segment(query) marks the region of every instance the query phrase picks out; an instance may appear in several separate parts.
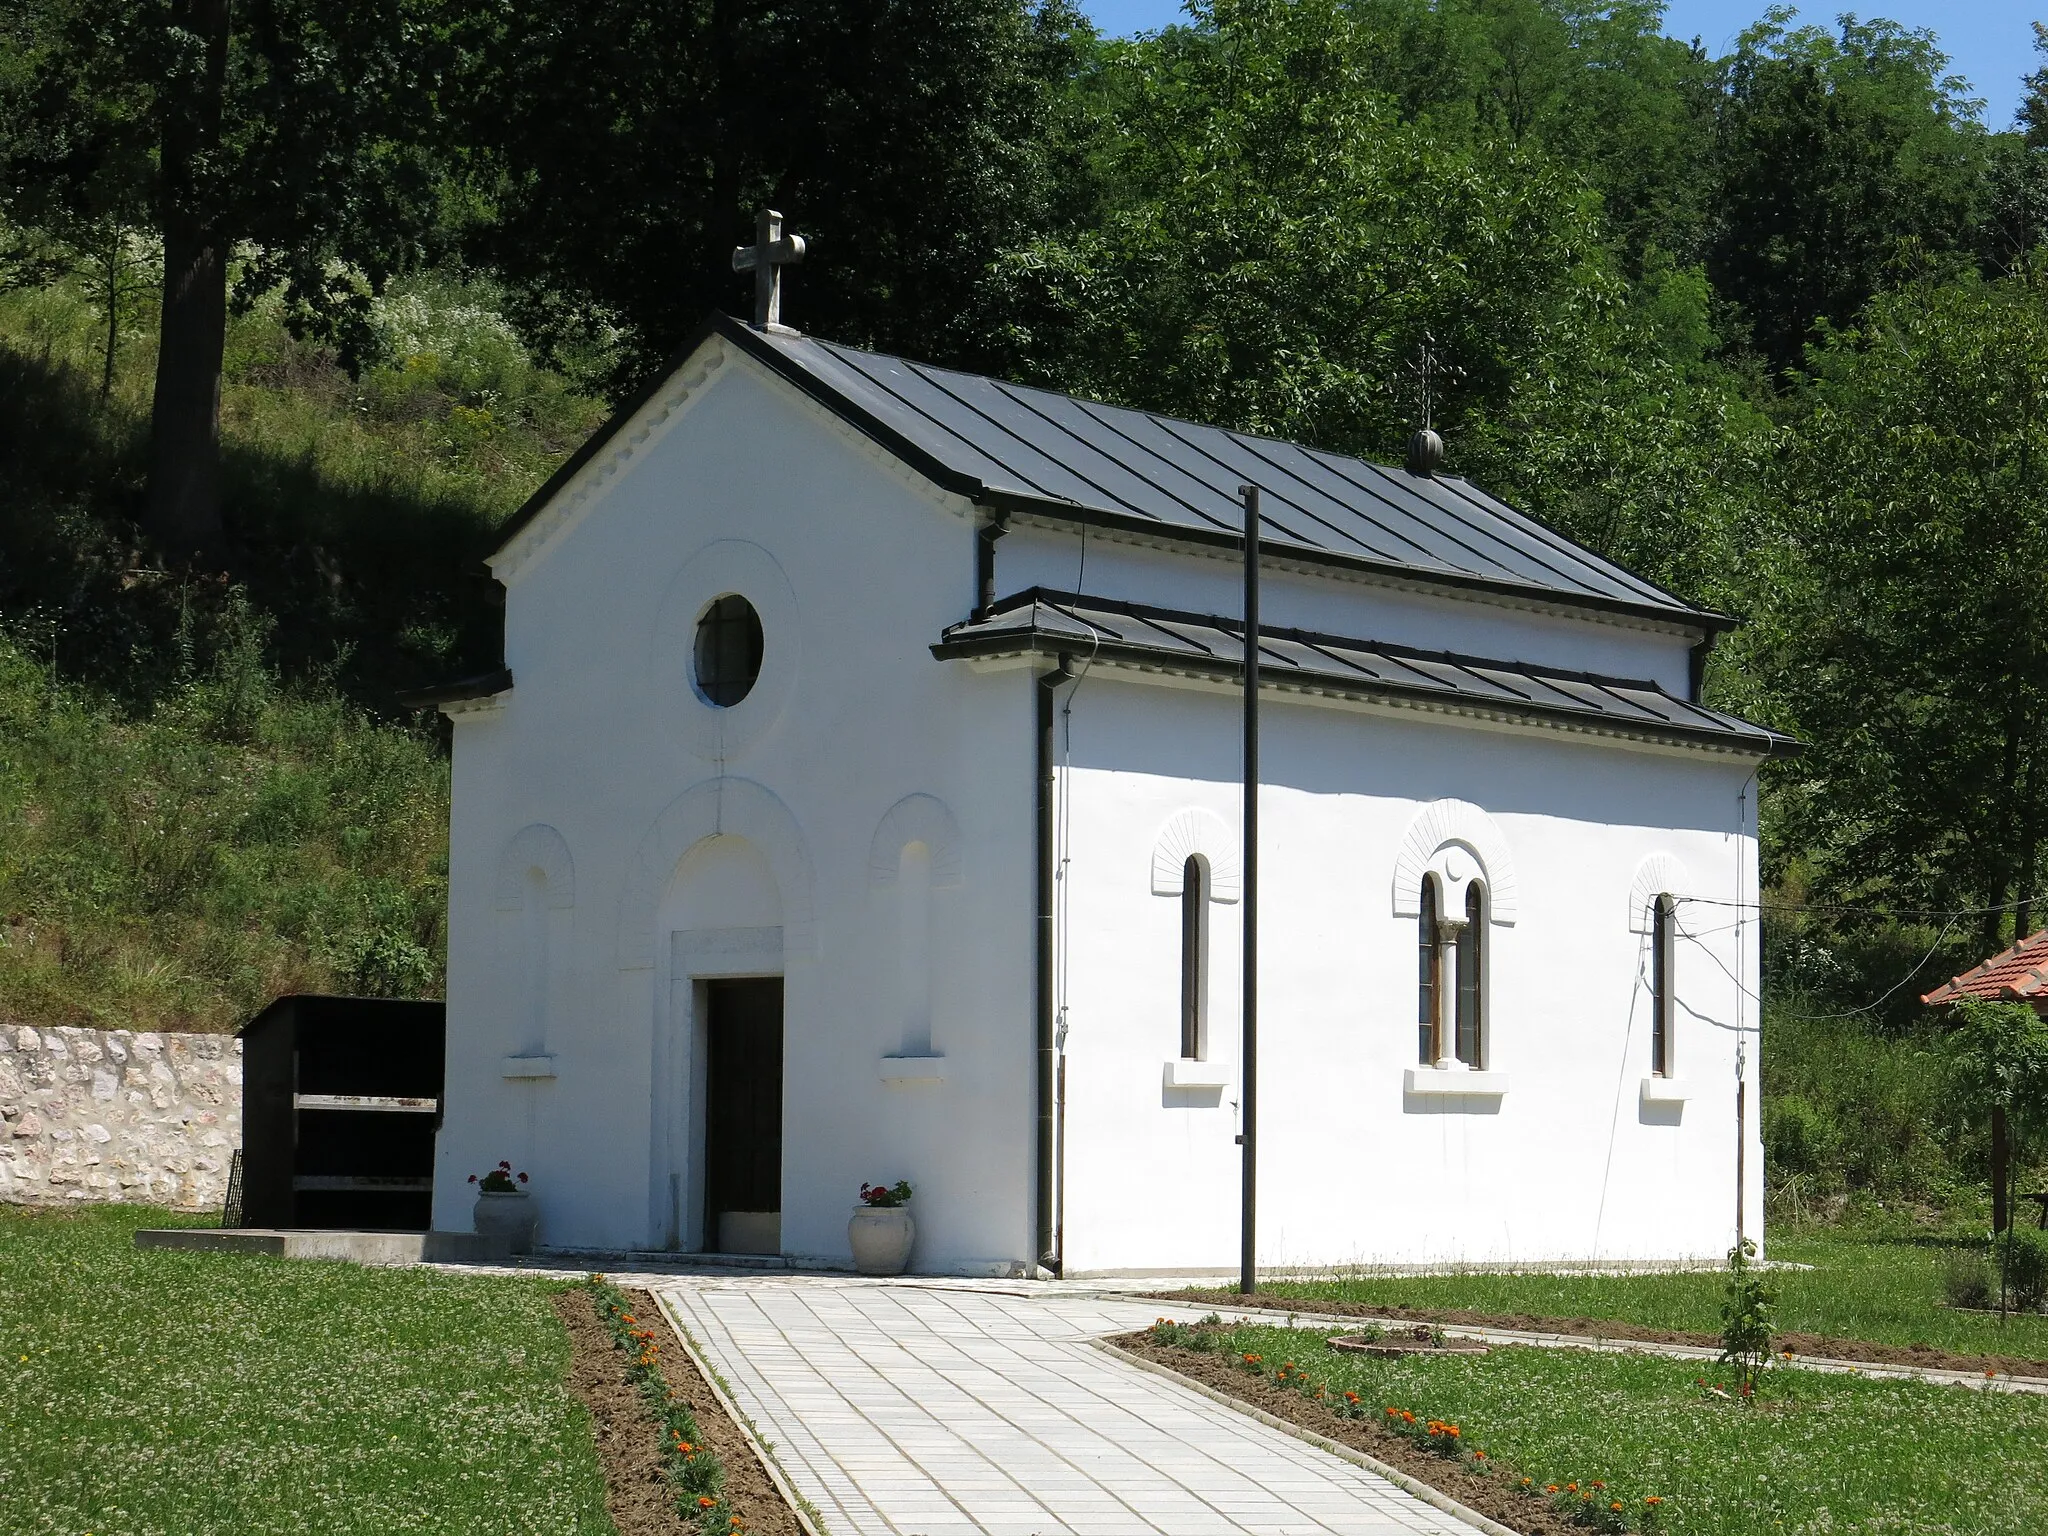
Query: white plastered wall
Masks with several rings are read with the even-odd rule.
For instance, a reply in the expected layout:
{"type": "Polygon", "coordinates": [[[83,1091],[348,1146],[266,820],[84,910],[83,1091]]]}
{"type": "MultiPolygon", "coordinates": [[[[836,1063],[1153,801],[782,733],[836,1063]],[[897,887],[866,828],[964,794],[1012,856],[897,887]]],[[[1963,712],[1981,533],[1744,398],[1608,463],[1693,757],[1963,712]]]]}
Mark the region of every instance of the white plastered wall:
{"type": "MultiPolygon", "coordinates": [[[[1756,984],[1755,928],[1726,905],[1684,903],[1678,958],[1677,1078],[1692,1097],[1681,1108],[1643,1104],[1641,1086],[1649,1072],[1647,939],[1629,911],[1637,879],[1682,866],[1699,898],[1755,899],[1752,762],[1432,723],[1276,700],[1263,713],[1259,1254],[1262,1265],[1711,1257],[1726,1250],[1735,1225],[1735,1028],[1757,1022],[1734,977],[1756,984]],[[1507,1085],[1499,1096],[1410,1095],[1404,1074],[1417,1065],[1417,925],[1396,911],[1395,873],[1404,839],[1424,806],[1449,798],[1481,808],[1515,864],[1514,923],[1489,925],[1488,1065],[1507,1085]]],[[[1128,681],[1098,669],[1075,696],[1065,803],[1072,821],[1064,933],[1069,1034],[1064,1233],[1067,1270],[1234,1268],[1238,1241],[1239,905],[1212,909],[1210,1042],[1229,1086],[1209,1095],[1166,1088],[1162,1063],[1176,1054],[1180,904],[1152,893],[1159,829],[1194,808],[1239,825],[1237,714],[1231,694],[1128,681]]],[[[1747,1230],[1761,1235],[1761,1161],[1751,1089],[1747,1230]]]]}
{"type": "Polygon", "coordinates": [[[1028,676],[982,677],[932,660],[927,648],[972,602],[972,520],[751,361],[728,352],[717,367],[692,366],[599,456],[497,568],[508,589],[506,648],[516,687],[494,707],[457,714],[451,856],[448,1100],[437,1160],[437,1227],[468,1227],[467,1173],[509,1157],[532,1173],[544,1245],[622,1248],[694,1243],[691,983],[696,974],[785,974],[783,1249],[800,1260],[845,1261],[845,1224],[862,1178],[917,1186],[918,1269],[1004,1270],[1031,1257],[1031,1030],[1032,702],[1028,676]],[[536,823],[554,829],[574,859],[574,905],[550,910],[556,941],[544,1042],[553,1075],[508,1076],[507,1057],[533,1053],[520,965],[509,966],[493,885],[512,838],[536,823]],[[950,874],[930,873],[926,1026],[944,1078],[885,1082],[880,1060],[904,1048],[903,893],[873,875],[880,841],[936,841],[920,796],[956,828],[950,874]],[[721,714],[694,696],[684,669],[695,614],[722,591],[741,590],[763,615],[767,654],[756,698],[721,714]]]}
{"type": "MultiPolygon", "coordinates": [[[[1270,568],[1262,578],[1261,621],[1269,627],[1290,627],[1386,643],[1657,682],[1678,698],[1688,696],[1691,641],[1684,635],[1619,618],[1541,613],[1482,600],[1464,601],[1398,589],[1333,572],[1316,575],[1270,568]]],[[[1167,550],[1112,540],[1101,533],[1028,527],[1008,533],[996,545],[997,591],[1005,595],[1033,586],[1072,592],[1083,582],[1087,593],[1182,610],[1229,615],[1242,612],[1242,564],[1228,551],[1167,550]]]]}

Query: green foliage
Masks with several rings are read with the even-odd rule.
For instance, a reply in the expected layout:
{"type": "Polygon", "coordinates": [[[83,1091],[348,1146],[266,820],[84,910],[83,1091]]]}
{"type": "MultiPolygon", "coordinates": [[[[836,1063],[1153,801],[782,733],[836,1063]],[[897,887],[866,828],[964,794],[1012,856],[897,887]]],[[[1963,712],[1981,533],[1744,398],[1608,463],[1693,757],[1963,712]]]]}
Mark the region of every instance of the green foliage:
{"type": "Polygon", "coordinates": [[[1755,1266],[1756,1244],[1745,1237],[1729,1250],[1727,1278],[1721,1309],[1721,1350],[1718,1361],[1736,1373],[1742,1398],[1752,1397],[1770,1360],[1775,1329],[1774,1312],[1777,1294],[1775,1285],[1755,1266]]]}
{"type": "Polygon", "coordinates": [[[383,1536],[399,1532],[475,1536],[521,1531],[610,1536],[604,1482],[586,1412],[567,1387],[569,1347],[544,1282],[246,1256],[136,1249],[135,1227],[189,1224],[190,1219],[130,1206],[59,1212],[0,1206],[0,1414],[0,1503],[9,1532],[306,1532],[383,1536]]]}
{"type": "MultiPolygon", "coordinates": [[[[2030,896],[2036,876],[2048,724],[2041,652],[2048,635],[2048,609],[2033,553],[2048,527],[2048,290],[2031,274],[1988,282],[1918,283],[1877,300],[1857,333],[1832,335],[1812,353],[1794,424],[1764,482],[1767,493],[1744,577],[1758,622],[1737,647],[1761,707],[1814,747],[1774,781],[1770,859],[1781,868],[1795,852],[1811,871],[1811,889],[1861,904],[1981,910],[2030,896]]],[[[1999,936],[1998,915],[1937,936],[1988,949],[1999,936]]]]}
{"type": "Polygon", "coordinates": [[[1966,1091],[1983,1104],[2003,1108],[2023,1123],[2032,1123],[2048,1112],[2048,1023],[2027,1004],[1964,998],[1955,1007],[1963,1022],[1953,1041],[1956,1067],[1966,1091]]]}
{"type": "Polygon", "coordinates": [[[1789,1368],[1773,1371],[1754,1412],[1697,1391],[1698,1363],[1636,1354],[1514,1347],[1475,1356],[1409,1356],[1392,1360],[1322,1351],[1317,1331],[1242,1326],[1225,1332],[1222,1349],[1272,1360],[1316,1360],[1316,1378],[1333,1399],[1350,1389],[1375,1405],[1402,1404],[1419,1417],[1460,1425],[1463,1438],[1543,1485],[1601,1480],[1604,1493],[1633,1512],[1649,1495],[1661,1496],[1659,1527],[1675,1536],[1751,1536],[1758,1531],[1939,1531],[1961,1536],[2029,1536],[2048,1522],[2048,1491],[2038,1478],[2013,1476],[2013,1468],[2034,1466],[2048,1437],[2048,1398],[1912,1382],[1882,1381],[1789,1368]]]}
{"type": "Polygon", "coordinates": [[[1847,327],[1886,282],[1930,261],[1966,267],[1975,238],[1985,183],[1986,139],[1931,32],[1844,15],[1835,34],[1815,26],[1788,30],[1792,7],[1774,7],[1744,33],[1726,62],[1715,202],[1720,226],[1708,249],[1708,268],[1720,293],[1749,323],[1756,345],[1775,371],[1796,368],[1815,325],[1847,327]]]}
{"type": "Polygon", "coordinates": [[[316,990],[417,997],[438,992],[446,879],[447,768],[431,739],[370,721],[335,696],[287,689],[263,658],[264,624],[237,592],[230,593],[221,630],[188,636],[194,669],[137,711],[58,678],[18,643],[0,638],[0,843],[0,1011],[15,1019],[145,1028],[233,1029],[279,993],[316,990]]]}
{"type": "Polygon", "coordinates": [[[491,215],[473,229],[469,250],[512,283],[524,323],[553,348],[608,323],[620,327],[621,384],[668,354],[715,308],[750,312],[751,280],[733,274],[729,252],[750,239],[757,207],[775,205],[810,242],[807,261],[785,279],[805,328],[942,362],[986,356],[962,310],[991,251],[1020,242],[1064,199],[1073,156],[1061,143],[1059,86],[1085,42],[1085,23],[1062,0],[819,0],[654,4],[641,0],[580,0],[478,14],[457,130],[476,156],[467,176],[491,215]]]}
{"type": "Polygon", "coordinates": [[[2038,1228],[2015,1224],[2000,1235],[1995,1245],[2003,1295],[2011,1305],[2025,1311],[2038,1311],[2048,1299],[2048,1233],[2038,1228]]]}
{"type": "MultiPolygon", "coordinates": [[[[332,352],[295,339],[268,301],[233,322],[228,332],[223,403],[227,520],[250,604],[274,619],[270,647],[293,681],[337,687],[379,713],[390,712],[392,691],[496,665],[500,619],[495,592],[471,572],[491,546],[494,528],[602,418],[602,406],[532,360],[501,317],[489,285],[410,279],[370,306],[372,358],[351,378],[332,352]]],[[[226,588],[216,580],[169,572],[138,559],[132,524],[146,439],[153,331],[145,325],[124,332],[111,400],[95,399],[100,318],[79,288],[66,284],[0,295],[0,612],[29,627],[63,671],[137,700],[176,680],[181,627],[220,615],[226,588]]]]}

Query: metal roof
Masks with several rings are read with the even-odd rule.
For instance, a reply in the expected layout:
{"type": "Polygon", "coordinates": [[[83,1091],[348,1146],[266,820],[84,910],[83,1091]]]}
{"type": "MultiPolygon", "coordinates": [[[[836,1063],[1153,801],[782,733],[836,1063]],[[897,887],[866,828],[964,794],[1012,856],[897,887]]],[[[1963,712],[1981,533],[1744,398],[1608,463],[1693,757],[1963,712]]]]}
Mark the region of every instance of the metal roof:
{"type": "MultiPolygon", "coordinates": [[[[1261,680],[1274,688],[1346,695],[1383,703],[1771,757],[1792,756],[1800,746],[1790,738],[1723,712],[1677,698],[1652,681],[1614,678],[1262,625],[1260,632],[1261,680]]],[[[996,603],[984,617],[950,627],[932,650],[941,659],[1037,654],[1223,679],[1243,676],[1243,625],[1234,618],[1175,611],[1035,588],[996,603]]]]}
{"type": "Polygon", "coordinates": [[[1243,538],[1238,486],[1256,483],[1262,490],[1262,539],[1270,555],[1525,599],[1657,619],[1704,633],[1729,628],[1727,618],[1694,607],[1455,476],[1425,477],[1340,454],[864,351],[792,333],[761,331],[715,314],[667,369],[613,415],[505,527],[506,540],[518,532],[689,355],[715,334],[759,360],[936,483],[992,510],[1083,522],[1178,541],[1235,547],[1243,538]]]}

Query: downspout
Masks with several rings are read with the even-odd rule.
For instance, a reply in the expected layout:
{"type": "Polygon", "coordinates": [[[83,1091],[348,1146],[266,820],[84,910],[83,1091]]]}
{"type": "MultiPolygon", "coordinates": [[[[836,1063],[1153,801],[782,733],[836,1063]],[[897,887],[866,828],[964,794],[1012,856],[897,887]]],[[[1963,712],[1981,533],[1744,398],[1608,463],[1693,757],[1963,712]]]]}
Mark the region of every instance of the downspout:
{"type": "Polygon", "coordinates": [[[975,530],[975,594],[972,620],[979,623],[987,618],[996,598],[995,542],[1007,532],[1004,520],[1000,516],[975,530]]]}
{"type": "Polygon", "coordinates": [[[1055,693],[1072,677],[1067,656],[1061,656],[1057,666],[1036,679],[1036,926],[1034,968],[1034,996],[1036,1011],[1036,1246],[1039,1265],[1057,1278],[1063,1269],[1056,1196],[1056,1001],[1054,983],[1056,858],[1055,795],[1055,693]]]}
{"type": "Polygon", "coordinates": [[[1704,680],[1709,658],[1716,645],[1717,635],[1710,631],[1689,649],[1688,702],[1699,703],[1702,696],[1704,680]]]}

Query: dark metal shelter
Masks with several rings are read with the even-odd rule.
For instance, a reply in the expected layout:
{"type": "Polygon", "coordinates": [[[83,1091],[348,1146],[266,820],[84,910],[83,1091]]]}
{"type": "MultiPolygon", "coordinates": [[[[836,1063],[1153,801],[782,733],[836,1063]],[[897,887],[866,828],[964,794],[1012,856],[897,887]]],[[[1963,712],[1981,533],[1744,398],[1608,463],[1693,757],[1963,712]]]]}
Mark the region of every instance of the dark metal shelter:
{"type": "Polygon", "coordinates": [[[445,1013],[444,1003],[301,994],[279,997],[243,1027],[241,1219],[245,1226],[425,1231],[430,1224],[435,1133],[440,1125],[444,1079],[445,1013]]]}

